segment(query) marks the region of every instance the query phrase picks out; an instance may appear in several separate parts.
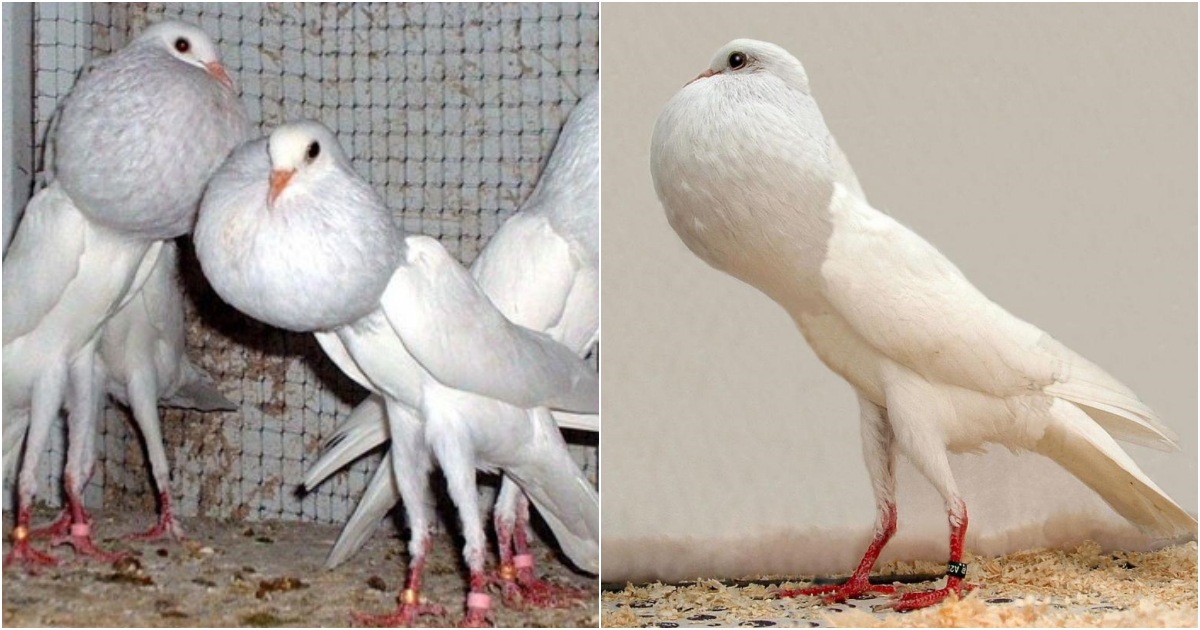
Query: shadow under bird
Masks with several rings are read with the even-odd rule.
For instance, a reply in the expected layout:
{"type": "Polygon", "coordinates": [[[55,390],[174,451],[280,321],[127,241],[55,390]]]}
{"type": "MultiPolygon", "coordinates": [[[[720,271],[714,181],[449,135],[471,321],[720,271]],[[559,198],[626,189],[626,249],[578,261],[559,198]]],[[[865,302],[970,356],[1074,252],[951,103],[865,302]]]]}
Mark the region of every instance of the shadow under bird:
{"type": "MultiPolygon", "coordinates": [[[[599,338],[599,90],[594,88],[572,111],[533,192],[523,206],[492,237],[471,268],[472,275],[496,308],[513,323],[544,333],[582,356],[599,338]]],[[[534,557],[529,551],[529,506],[527,497],[509,477],[503,478],[493,517],[501,559],[496,578],[502,587],[506,605],[515,606],[555,607],[576,605],[585,594],[575,589],[557,587],[536,578],[534,557]]],[[[359,405],[326,443],[320,459],[306,472],[305,487],[310,490],[334,473],[389,441],[383,401],[374,395],[359,405]]],[[[392,456],[388,452],[380,464],[329,554],[327,566],[338,566],[358,551],[401,497],[390,471],[392,456]]],[[[599,417],[552,412],[560,427],[598,432],[599,417]]],[[[463,407],[462,415],[475,415],[473,410],[463,407]]]]}
{"type": "Polygon", "coordinates": [[[67,537],[54,541],[71,544],[78,554],[111,560],[118,556],[100,551],[92,541],[90,520],[80,499],[92,466],[83,466],[91,450],[97,414],[92,412],[103,397],[103,382],[96,368],[100,328],[108,318],[132,298],[153,269],[164,239],[175,238],[191,229],[204,184],[228,154],[249,133],[246,116],[210,39],[196,27],[178,22],[164,22],[148,28],[124,48],[91,64],[63,101],[47,141],[54,149],[48,160],[53,179],[28,204],[3,264],[3,364],[5,473],[9,473],[21,454],[13,545],[4,565],[55,565],[55,558],[30,547],[30,507],[35,494],[37,465],[56,417],[65,404],[69,412],[68,474],[63,475],[71,521],[67,537]]]}
{"type": "Polygon", "coordinates": [[[1102,497],[1115,511],[1147,532],[1169,538],[1196,537],[1197,523],[1146,476],[1113,438],[1162,449],[1177,449],[1174,436],[1129,388],[1034,326],[1009,313],[982,294],[933,245],[868,203],[852,169],[826,126],[801,63],[777,45],[740,38],[719,49],[708,68],[668,101],[656,124],[651,146],[651,169],[657,193],[672,228],[693,253],[709,264],[757,288],[785,308],[822,362],[852,385],[859,397],[864,453],[879,513],[873,540],[857,570],[845,585],[784,592],[783,596],[820,595],[839,600],[872,591],[890,593],[893,587],[869,584],[867,577],[879,553],[896,529],[894,467],[896,455],[904,454],[944,498],[950,526],[950,557],[946,587],[897,597],[889,606],[901,611],[927,606],[969,589],[962,557],[968,514],[947,461],[947,451],[966,452],[989,442],[1050,457],[1102,497]]]}
{"type": "Polygon", "coordinates": [[[435,460],[440,465],[460,517],[470,581],[464,625],[485,625],[491,604],[484,572],[486,541],[477,503],[476,469],[501,472],[516,481],[545,518],[567,556],[582,569],[594,572],[598,569],[598,495],[570,455],[548,408],[583,413],[598,411],[598,381],[595,372],[576,354],[547,336],[513,324],[496,309],[461,265],[433,238],[404,234],[396,228],[382,199],[353,170],[331,132],[317,122],[281,125],[266,139],[250,142],[235,151],[213,178],[205,194],[195,234],[196,253],[209,282],[223,299],[254,318],[289,330],[314,333],[327,355],[351,378],[386,402],[394,476],[412,529],[410,573],[399,611],[382,617],[359,616],[359,622],[371,624],[409,623],[415,615],[435,608],[420,602],[420,575],[429,546],[431,496],[426,478],[435,460]],[[481,412],[467,417],[459,412],[463,405],[481,412]]]}

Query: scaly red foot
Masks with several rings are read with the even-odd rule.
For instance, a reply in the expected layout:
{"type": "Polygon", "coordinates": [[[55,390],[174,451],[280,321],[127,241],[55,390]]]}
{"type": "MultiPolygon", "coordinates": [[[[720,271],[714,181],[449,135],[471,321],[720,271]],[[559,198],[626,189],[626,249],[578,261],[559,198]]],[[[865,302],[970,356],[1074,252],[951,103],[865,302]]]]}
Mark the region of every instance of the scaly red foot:
{"type": "Polygon", "coordinates": [[[172,539],[178,542],[182,542],[186,540],[186,535],[176,519],[171,515],[169,511],[164,511],[160,516],[156,524],[149,529],[142,532],[127,534],[126,540],[145,541],[157,541],[169,536],[172,539]]]}
{"type": "Polygon", "coordinates": [[[820,596],[827,603],[841,602],[861,595],[878,594],[891,594],[895,592],[895,586],[871,584],[865,576],[860,578],[854,577],[842,584],[813,587],[802,589],[792,589],[782,590],[777,593],[777,597],[820,596]]]}
{"type": "Polygon", "coordinates": [[[889,603],[876,607],[880,610],[893,610],[901,613],[928,607],[942,602],[952,593],[957,597],[961,597],[963,593],[976,589],[978,585],[958,582],[958,580],[951,578],[946,587],[926,591],[906,593],[889,603]]]}
{"type": "Polygon", "coordinates": [[[399,606],[395,612],[381,615],[376,615],[360,613],[352,613],[352,619],[355,626],[362,627],[389,627],[393,628],[406,627],[414,627],[418,616],[429,615],[445,616],[446,612],[442,606],[420,602],[419,594],[414,589],[405,589],[399,596],[399,606]]]}
{"type": "Polygon", "coordinates": [[[94,560],[112,563],[128,557],[128,554],[104,551],[94,544],[90,525],[85,522],[72,524],[68,535],[53,539],[50,544],[54,546],[68,544],[72,546],[77,556],[84,557],[94,560]]]}
{"type": "Polygon", "coordinates": [[[25,526],[16,526],[12,533],[12,547],[8,555],[4,557],[3,566],[5,570],[14,564],[22,566],[27,572],[36,573],[37,567],[50,567],[59,565],[59,560],[50,555],[35,549],[29,544],[30,532],[25,526]]]}
{"type": "Polygon", "coordinates": [[[493,582],[501,584],[503,600],[506,606],[519,610],[529,606],[536,608],[568,608],[576,606],[589,596],[586,590],[557,585],[537,578],[535,573],[533,556],[529,554],[518,554],[512,558],[512,563],[501,565],[493,582]]]}

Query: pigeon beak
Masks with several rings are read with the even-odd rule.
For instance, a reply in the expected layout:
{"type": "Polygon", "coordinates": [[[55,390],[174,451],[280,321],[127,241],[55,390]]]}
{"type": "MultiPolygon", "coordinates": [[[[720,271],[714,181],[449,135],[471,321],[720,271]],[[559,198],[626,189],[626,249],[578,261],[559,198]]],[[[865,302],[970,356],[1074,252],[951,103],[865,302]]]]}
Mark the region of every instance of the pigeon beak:
{"type": "Polygon", "coordinates": [[[268,200],[268,205],[273,207],[274,203],[295,173],[295,170],[275,170],[271,172],[268,200]]]}
{"type": "Polygon", "coordinates": [[[711,77],[717,74],[714,70],[708,69],[689,82],[683,87],[685,87],[701,79],[711,77]]]}
{"type": "Polygon", "coordinates": [[[205,64],[206,70],[218,81],[231,89],[234,89],[234,84],[221,63],[217,62],[212,62],[205,64]]]}

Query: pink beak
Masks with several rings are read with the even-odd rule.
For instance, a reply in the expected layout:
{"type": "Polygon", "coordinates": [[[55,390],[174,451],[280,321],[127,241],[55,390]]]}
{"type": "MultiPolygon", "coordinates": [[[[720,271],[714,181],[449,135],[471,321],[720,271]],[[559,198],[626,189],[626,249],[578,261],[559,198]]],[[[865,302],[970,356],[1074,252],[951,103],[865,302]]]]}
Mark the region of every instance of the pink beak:
{"type": "Polygon", "coordinates": [[[693,83],[701,79],[711,77],[718,73],[710,69],[708,69],[687,83],[684,87],[693,83]]]}
{"type": "Polygon", "coordinates": [[[234,89],[234,84],[221,63],[217,62],[211,62],[206,64],[205,63],[206,70],[218,81],[231,89],[234,89]]]}
{"type": "Polygon", "coordinates": [[[268,197],[268,205],[273,206],[276,199],[281,193],[295,173],[294,170],[289,171],[275,170],[271,172],[270,185],[268,197]]]}

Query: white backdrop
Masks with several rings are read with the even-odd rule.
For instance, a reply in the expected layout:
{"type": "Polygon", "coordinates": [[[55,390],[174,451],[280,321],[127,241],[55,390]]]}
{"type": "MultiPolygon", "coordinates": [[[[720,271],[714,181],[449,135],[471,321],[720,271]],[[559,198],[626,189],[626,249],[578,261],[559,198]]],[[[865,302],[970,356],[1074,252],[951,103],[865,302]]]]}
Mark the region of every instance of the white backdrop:
{"type": "MultiPolygon", "coordinates": [[[[752,37],[780,43],[803,61],[824,114],[872,200],[940,247],[990,297],[1101,365],[1138,392],[1180,435],[1183,453],[1167,454],[1127,446],[1144,470],[1186,509],[1196,510],[1196,171],[1196,6],[856,5],[609,5],[603,7],[603,323],[605,339],[604,408],[603,578],[608,580],[851,571],[866,545],[875,511],[860,450],[856,404],[849,387],[820,364],[781,309],[752,288],[710,269],[689,253],[667,225],[649,179],[648,156],[650,133],[661,106],[731,38],[752,37]]],[[[1107,546],[1150,545],[1079,483],[1046,459],[1000,452],[951,458],[970,513],[968,550],[989,553],[1095,538],[1107,546]]],[[[883,557],[946,559],[947,531],[942,503],[929,485],[903,461],[899,474],[899,532],[883,557]]]]}

